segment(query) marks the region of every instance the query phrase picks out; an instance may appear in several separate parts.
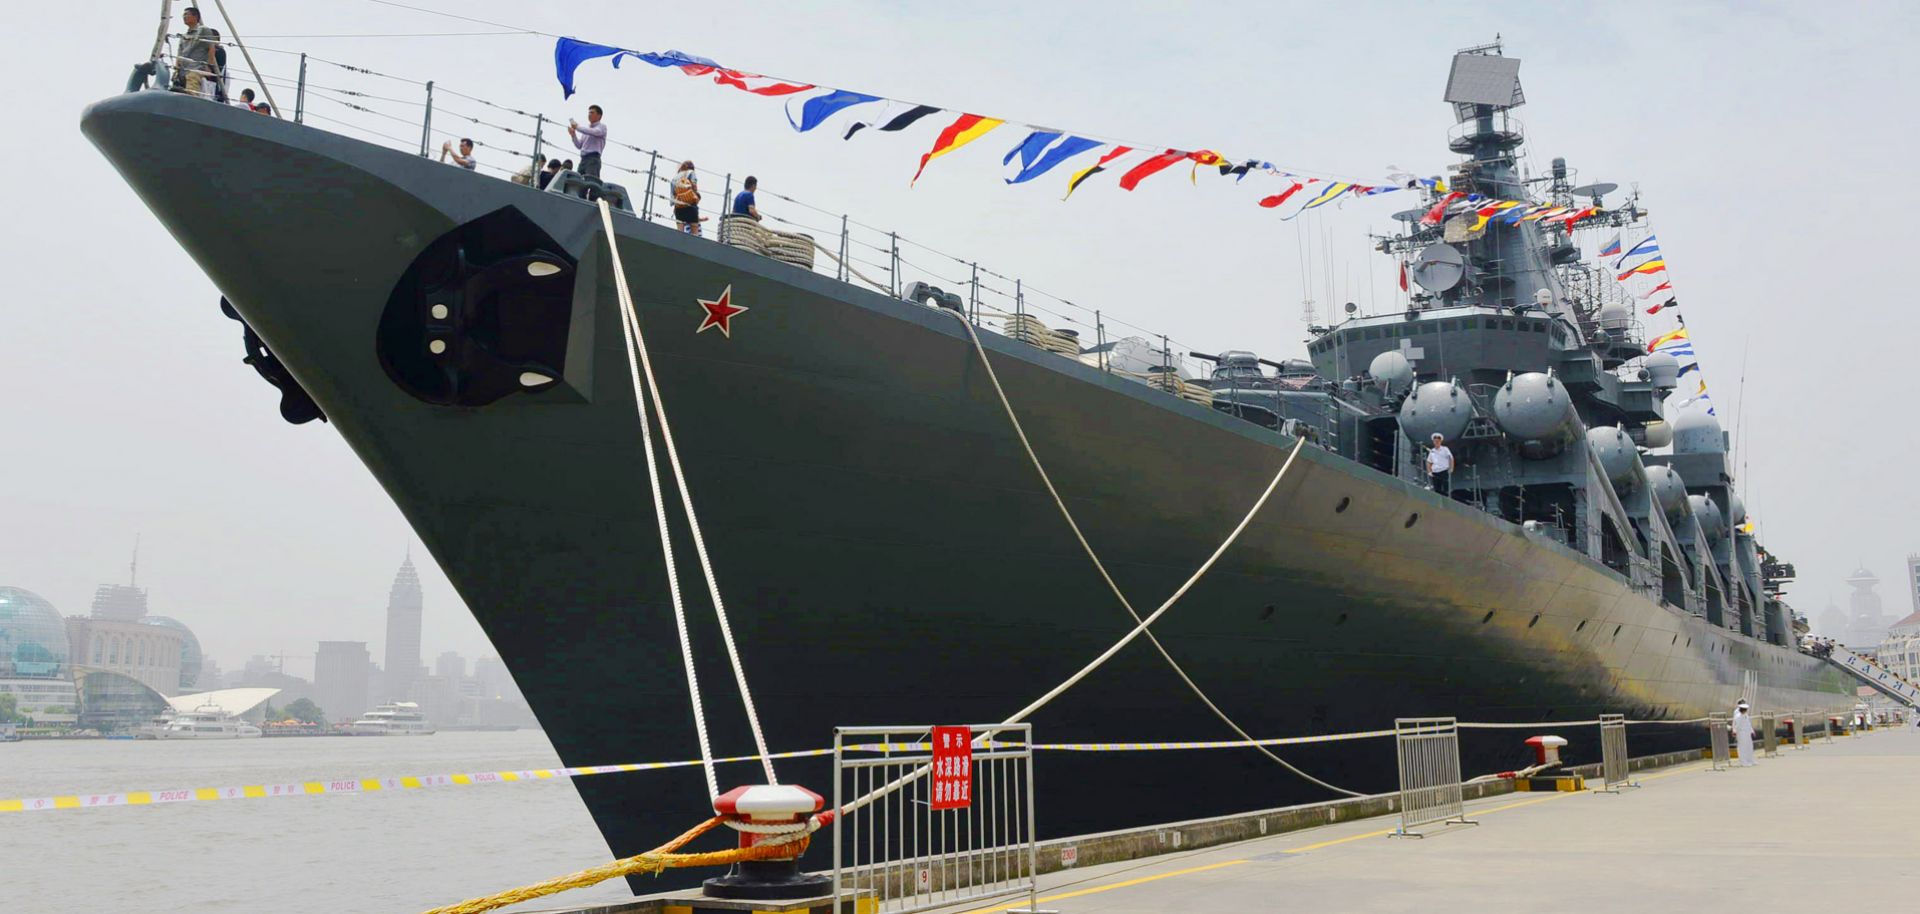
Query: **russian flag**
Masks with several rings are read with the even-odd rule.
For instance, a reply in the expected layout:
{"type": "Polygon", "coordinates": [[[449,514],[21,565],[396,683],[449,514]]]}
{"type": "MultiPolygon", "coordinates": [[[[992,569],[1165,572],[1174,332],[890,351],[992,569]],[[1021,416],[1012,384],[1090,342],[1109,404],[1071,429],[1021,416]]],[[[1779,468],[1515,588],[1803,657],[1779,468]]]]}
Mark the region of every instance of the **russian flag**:
{"type": "Polygon", "coordinates": [[[1617,233],[1599,252],[1599,257],[1609,257],[1621,254],[1622,244],[1622,236],[1617,233]]]}

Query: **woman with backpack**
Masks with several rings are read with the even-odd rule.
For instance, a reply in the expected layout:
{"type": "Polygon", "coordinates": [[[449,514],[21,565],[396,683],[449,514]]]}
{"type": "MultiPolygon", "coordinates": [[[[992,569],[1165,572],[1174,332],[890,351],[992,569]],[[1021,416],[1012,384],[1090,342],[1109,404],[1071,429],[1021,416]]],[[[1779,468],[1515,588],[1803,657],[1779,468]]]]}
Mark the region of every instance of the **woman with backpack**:
{"type": "Polygon", "coordinates": [[[671,186],[671,193],[674,217],[680,230],[697,236],[701,234],[700,224],[703,220],[699,211],[700,196],[694,164],[689,160],[681,163],[671,186]]]}

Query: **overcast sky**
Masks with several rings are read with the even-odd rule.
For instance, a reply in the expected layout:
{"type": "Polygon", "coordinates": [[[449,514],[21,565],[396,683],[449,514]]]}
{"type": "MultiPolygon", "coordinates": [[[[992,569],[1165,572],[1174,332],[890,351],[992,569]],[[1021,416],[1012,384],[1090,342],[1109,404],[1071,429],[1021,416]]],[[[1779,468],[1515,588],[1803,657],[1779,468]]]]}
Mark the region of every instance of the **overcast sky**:
{"type": "MultiPolygon", "coordinates": [[[[1364,178],[1399,167],[1435,175],[1455,160],[1443,143],[1452,119],[1440,96],[1452,51],[1501,36],[1522,67],[1533,168],[1564,154],[1582,178],[1636,185],[1643,191],[1716,398],[1742,441],[1742,484],[1767,546],[1800,568],[1794,605],[1814,618],[1860,562],[1884,578],[1889,612],[1912,611],[1899,584],[1905,554],[1920,550],[1919,437],[1908,373],[1920,334],[1920,312],[1904,298],[1915,193],[1916,6],[1893,3],[1338,4],[866,3],[692,4],[417,0],[416,5],[643,49],[676,48],[745,69],[1146,143],[1205,149],[1364,178]]],[[[380,488],[328,426],[283,424],[274,392],[242,364],[238,326],[218,313],[216,290],[76,130],[82,106],[117,91],[152,42],[157,2],[117,0],[58,10],[63,32],[86,40],[23,43],[0,64],[11,93],[4,231],[11,285],[0,311],[0,582],[39,591],[67,614],[84,614],[95,585],[122,580],[136,534],[153,611],[181,617],[228,669],[256,653],[288,652],[288,672],[309,676],[315,640],[364,638],[380,656],[386,588],[409,546],[421,561],[427,604],[422,653],[493,651],[380,488]]],[[[1204,350],[1252,348],[1271,358],[1303,356],[1302,298],[1392,307],[1393,262],[1368,250],[1366,231],[1384,231],[1403,197],[1358,201],[1321,219],[1287,223],[1252,203],[1273,184],[1200,181],[1170,170],[1130,194],[1096,182],[1061,204],[1062,173],[1007,189],[998,157],[1019,138],[1011,127],[932,165],[914,190],[906,182],[939,125],[852,141],[787,128],[779,104],[650,67],[586,64],[575,101],[564,102],[552,76],[551,39],[521,35],[334,38],[347,33],[493,32],[493,28],[361,0],[229,2],[264,71],[292,76],[294,49],[565,118],[602,103],[615,138],[761,178],[765,189],[841,211],[1204,350]]],[[[396,95],[416,90],[314,64],[314,83],[396,95]]],[[[411,137],[418,130],[315,101],[308,109],[411,137]]],[[[156,149],[153,154],[218,159],[221,150],[156,149]]],[[[819,220],[763,195],[763,210],[819,220]]],[[[512,137],[481,158],[506,167],[512,137]]]]}

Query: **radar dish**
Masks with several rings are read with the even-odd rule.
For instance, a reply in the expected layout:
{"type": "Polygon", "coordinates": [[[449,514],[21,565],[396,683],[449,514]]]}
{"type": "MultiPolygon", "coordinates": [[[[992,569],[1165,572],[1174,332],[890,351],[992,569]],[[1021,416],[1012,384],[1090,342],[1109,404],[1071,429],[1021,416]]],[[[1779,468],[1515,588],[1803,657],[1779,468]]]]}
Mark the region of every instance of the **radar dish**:
{"type": "Polygon", "coordinates": [[[1451,103],[1471,105],[1487,105],[1502,108],[1515,107],[1525,102],[1517,76],[1521,61],[1515,58],[1473,53],[1459,53],[1454,57],[1445,92],[1444,100],[1451,103]]]}
{"type": "Polygon", "coordinates": [[[1456,248],[1444,243],[1435,243],[1424,248],[1417,257],[1411,271],[1411,278],[1424,289],[1437,293],[1453,288],[1461,283],[1465,274],[1465,258],[1456,248]]]}
{"type": "Polygon", "coordinates": [[[1426,210],[1417,208],[1401,211],[1393,214],[1392,218],[1398,221],[1409,223],[1416,223],[1425,215],[1426,210]]]}
{"type": "Polygon", "coordinates": [[[1453,244],[1462,243],[1478,238],[1485,234],[1487,222],[1482,222],[1472,213],[1465,213],[1449,219],[1443,227],[1443,241],[1453,244]],[[1476,222],[1480,223],[1476,229],[1476,222]]]}
{"type": "Polygon", "coordinates": [[[1618,185],[1614,183],[1607,183],[1603,182],[1579,186],[1571,189],[1569,193],[1573,196],[1599,198],[1618,189],[1618,185]]]}

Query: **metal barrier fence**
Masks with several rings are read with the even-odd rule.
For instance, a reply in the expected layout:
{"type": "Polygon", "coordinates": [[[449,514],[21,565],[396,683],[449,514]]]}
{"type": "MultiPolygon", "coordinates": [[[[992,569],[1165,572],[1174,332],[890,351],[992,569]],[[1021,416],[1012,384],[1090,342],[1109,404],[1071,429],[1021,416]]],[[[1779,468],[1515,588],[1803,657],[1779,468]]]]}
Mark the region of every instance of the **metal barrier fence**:
{"type": "Polygon", "coordinates": [[[1629,780],[1629,759],[1625,718],[1623,714],[1599,714],[1601,736],[1602,760],[1601,768],[1602,792],[1619,793],[1622,787],[1640,787],[1639,783],[1629,780]]]}
{"type": "Polygon", "coordinates": [[[899,914],[1026,893],[1030,910],[1038,899],[1031,724],[993,725],[960,728],[900,726],[835,728],[833,805],[838,810],[850,800],[892,788],[869,805],[837,817],[833,838],[835,898],[858,894],[852,909],[873,914],[899,914]],[[936,745],[942,737],[952,738],[954,744],[936,745]]]}
{"type": "Polygon", "coordinates": [[[1457,719],[1445,718],[1395,719],[1395,731],[1400,787],[1401,823],[1393,834],[1402,837],[1423,837],[1412,828],[1433,823],[1478,824],[1465,817],[1457,719]]]}
{"type": "Polygon", "coordinates": [[[1777,757],[1780,742],[1777,730],[1780,719],[1773,715],[1769,714],[1760,717],[1762,739],[1760,749],[1760,754],[1766,757],[1777,757]]]}
{"type": "Polygon", "coordinates": [[[1710,734],[1711,756],[1711,770],[1725,770],[1731,767],[1729,742],[1730,728],[1730,718],[1726,712],[1711,712],[1708,716],[1708,726],[1710,734]]]}

